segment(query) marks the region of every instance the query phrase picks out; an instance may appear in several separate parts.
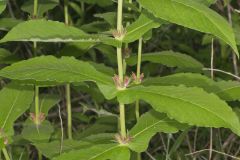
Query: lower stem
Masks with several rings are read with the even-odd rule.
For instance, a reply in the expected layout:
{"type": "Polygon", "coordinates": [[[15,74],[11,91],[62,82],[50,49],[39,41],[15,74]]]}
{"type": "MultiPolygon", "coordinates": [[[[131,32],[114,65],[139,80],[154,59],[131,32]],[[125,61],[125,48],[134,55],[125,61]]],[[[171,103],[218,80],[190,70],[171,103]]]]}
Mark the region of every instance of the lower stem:
{"type": "Polygon", "coordinates": [[[117,53],[118,67],[118,72],[119,78],[121,83],[123,83],[123,68],[122,53],[122,48],[117,48],[117,53]]]}
{"type": "Polygon", "coordinates": [[[38,0],[34,0],[34,6],[33,17],[36,18],[37,17],[38,7],[38,0]]]}
{"type": "Polygon", "coordinates": [[[68,25],[69,25],[69,20],[68,17],[69,19],[68,14],[68,0],[64,0],[64,10],[65,24],[68,25]]]}
{"type": "Polygon", "coordinates": [[[5,160],[11,160],[7,150],[6,148],[3,148],[2,151],[5,158],[5,160]]]}
{"type": "Polygon", "coordinates": [[[39,123],[39,111],[40,113],[39,104],[39,87],[37,86],[35,86],[35,117],[36,117],[35,121],[36,125],[39,125],[40,121],[39,123]]]}
{"type": "Polygon", "coordinates": [[[139,39],[138,50],[138,54],[137,69],[137,82],[140,83],[140,79],[141,69],[141,64],[142,50],[142,43],[143,39],[141,38],[139,39]]]}
{"type": "Polygon", "coordinates": [[[140,116],[139,109],[139,100],[137,100],[135,104],[135,110],[136,120],[138,121],[140,116]]]}
{"type": "Polygon", "coordinates": [[[68,124],[67,122],[68,126],[68,138],[71,139],[72,139],[72,118],[71,103],[71,99],[70,92],[71,92],[70,88],[70,84],[68,84],[65,86],[66,92],[66,96],[67,112],[67,118],[68,124]]]}
{"type": "Polygon", "coordinates": [[[125,138],[126,137],[126,133],[125,118],[125,108],[124,104],[120,103],[119,105],[120,115],[120,124],[121,132],[121,136],[125,138]]]}
{"type": "Polygon", "coordinates": [[[42,154],[40,150],[38,150],[38,160],[42,160],[42,154]]]}

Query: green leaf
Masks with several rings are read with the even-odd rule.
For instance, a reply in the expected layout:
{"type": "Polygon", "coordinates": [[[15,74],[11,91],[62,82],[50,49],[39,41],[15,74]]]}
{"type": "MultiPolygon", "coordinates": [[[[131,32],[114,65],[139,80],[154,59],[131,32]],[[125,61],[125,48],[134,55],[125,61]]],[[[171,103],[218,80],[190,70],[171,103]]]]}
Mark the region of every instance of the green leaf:
{"type": "Polygon", "coordinates": [[[173,85],[184,85],[188,87],[199,87],[210,93],[214,93],[222,99],[228,101],[232,101],[239,100],[240,98],[240,83],[236,81],[223,81],[216,82],[209,78],[200,74],[188,73],[178,73],[172,75],[161,77],[147,78],[149,79],[144,80],[142,84],[145,86],[154,85],[164,86],[173,85]]]}
{"type": "Polygon", "coordinates": [[[37,128],[35,123],[29,119],[24,123],[23,128],[23,130],[21,136],[22,134],[23,138],[32,142],[48,142],[50,139],[52,132],[53,134],[54,129],[50,122],[48,121],[43,121],[37,128]]]}
{"type": "Polygon", "coordinates": [[[216,0],[196,0],[196,2],[203,4],[207,6],[211,6],[209,5],[216,3],[216,0]]]}
{"type": "Polygon", "coordinates": [[[22,20],[20,20],[12,18],[1,18],[0,21],[0,30],[4,30],[8,31],[9,30],[18,24],[22,22],[22,20]]]}
{"type": "Polygon", "coordinates": [[[235,114],[232,110],[227,104],[227,103],[221,100],[214,94],[210,94],[199,88],[191,87],[188,88],[184,86],[154,86],[144,87],[140,86],[127,89],[118,93],[118,100],[124,104],[131,103],[138,99],[144,100],[152,106],[156,111],[161,112],[167,113],[170,118],[173,118],[182,123],[186,123],[190,125],[194,125],[204,127],[213,127],[220,128],[218,127],[230,128],[234,132],[240,136],[240,124],[235,114]]]}
{"type": "Polygon", "coordinates": [[[5,9],[7,4],[6,0],[0,0],[0,15],[5,9]]]}
{"type": "Polygon", "coordinates": [[[103,19],[113,27],[117,26],[116,25],[116,20],[117,16],[116,12],[108,12],[104,13],[98,14],[93,15],[98,18],[102,18],[103,19]]]}
{"type": "MultiPolygon", "coordinates": [[[[39,105],[40,103],[39,109],[40,107],[40,112],[45,114],[45,116],[47,116],[50,109],[55,106],[55,105],[59,103],[60,99],[60,96],[59,95],[51,94],[41,94],[40,97],[40,101],[39,105]]],[[[33,103],[31,109],[31,112],[34,112],[35,111],[35,107],[33,103]]]]}
{"type": "Polygon", "coordinates": [[[7,50],[2,48],[0,48],[0,64],[11,64],[20,60],[17,56],[11,53],[7,50]]]}
{"type": "Polygon", "coordinates": [[[217,37],[224,41],[231,46],[238,56],[238,48],[237,50],[234,34],[232,29],[226,20],[215,12],[206,6],[192,0],[138,0],[141,5],[155,16],[164,20],[189,28],[206,33],[212,34],[217,37]]]}
{"type": "Polygon", "coordinates": [[[1,100],[0,109],[1,109],[0,116],[0,129],[3,129],[4,133],[8,136],[14,135],[13,134],[13,125],[15,121],[20,116],[29,108],[31,103],[32,103],[33,99],[34,92],[33,91],[33,87],[31,86],[17,85],[12,83],[4,87],[0,92],[0,102],[1,100]]]}
{"type": "Polygon", "coordinates": [[[100,6],[101,7],[111,6],[113,3],[113,1],[111,0],[78,0],[78,1],[87,3],[88,4],[95,4],[100,6]]]}
{"type": "Polygon", "coordinates": [[[130,143],[129,142],[129,146],[133,151],[138,152],[142,152],[146,150],[148,146],[148,144],[152,136],[154,136],[157,132],[172,133],[178,132],[181,128],[182,129],[186,128],[186,125],[181,124],[175,120],[170,119],[165,115],[167,114],[160,113],[153,110],[151,110],[140,117],[140,118],[136,125],[130,130],[129,135],[130,135],[132,139],[130,143]]]}
{"type": "Polygon", "coordinates": [[[117,46],[122,45],[117,41],[113,38],[108,37],[103,35],[90,35],[77,28],[70,26],[68,26],[63,23],[55,21],[47,20],[42,20],[44,19],[40,20],[31,20],[21,23],[8,32],[8,33],[4,38],[0,40],[0,43],[11,41],[25,41],[46,42],[91,42],[100,43],[102,42],[110,45],[117,46]]]}
{"type": "Polygon", "coordinates": [[[220,89],[218,90],[216,90],[215,93],[216,94],[223,99],[227,101],[232,101],[239,100],[240,98],[240,83],[236,81],[218,81],[220,82],[216,82],[216,86],[220,89]]]}
{"type": "Polygon", "coordinates": [[[89,148],[84,148],[80,150],[62,154],[62,155],[53,159],[54,160],[67,160],[65,159],[72,160],[113,160],[129,160],[130,158],[130,153],[129,149],[125,146],[120,146],[117,144],[103,144],[99,145],[95,145],[89,148]]]}
{"type": "MultiPolygon", "coordinates": [[[[161,52],[151,53],[147,53],[142,55],[142,62],[147,61],[155,63],[159,63],[165,65],[169,67],[178,67],[184,69],[188,69],[201,70],[203,67],[203,65],[198,61],[191,57],[187,55],[176,52],[170,51],[163,51],[161,52]]],[[[127,63],[131,66],[136,65],[137,63],[137,55],[133,56],[129,57],[131,58],[126,59],[127,63]]]]}
{"type": "MultiPolygon", "coordinates": [[[[54,8],[59,4],[58,0],[39,0],[38,3],[38,14],[39,16],[43,16],[45,12],[46,13],[49,9],[50,10],[54,8]]],[[[23,4],[21,8],[23,11],[27,12],[32,15],[33,13],[34,5],[34,1],[30,0],[27,1],[23,4]]]]}
{"type": "Polygon", "coordinates": [[[156,28],[160,26],[162,22],[159,21],[153,18],[148,15],[144,14],[141,14],[139,18],[134,22],[126,28],[127,31],[125,36],[123,40],[123,42],[128,43],[133,42],[140,38],[146,33],[150,30],[154,28],[156,28]]]}
{"type": "Polygon", "coordinates": [[[203,75],[195,73],[176,73],[176,74],[160,77],[150,77],[143,81],[142,85],[147,86],[155,85],[159,86],[163,86],[176,85],[176,86],[180,85],[184,85],[188,87],[198,87],[202,88],[208,92],[212,92],[217,91],[219,90],[215,83],[215,81],[203,75]]]}
{"type": "Polygon", "coordinates": [[[91,42],[87,43],[87,42],[83,43],[70,43],[66,44],[62,50],[60,52],[60,56],[72,56],[77,57],[81,56],[86,53],[88,53],[86,52],[97,44],[93,42],[91,42]]]}
{"type": "Polygon", "coordinates": [[[83,148],[89,147],[92,145],[88,142],[81,141],[69,140],[65,140],[61,143],[60,141],[54,141],[46,143],[47,142],[43,143],[36,142],[32,144],[35,146],[40,150],[42,154],[48,158],[52,159],[52,158],[60,155],[60,153],[66,153],[75,150],[83,148]],[[61,148],[62,145],[62,149],[61,148]]]}
{"type": "Polygon", "coordinates": [[[61,145],[61,142],[59,141],[54,141],[46,143],[34,143],[33,145],[37,147],[41,152],[42,154],[48,158],[52,159],[52,158],[60,155],[61,154],[66,153],[71,151],[80,149],[84,148],[88,148],[94,145],[99,144],[105,144],[112,143],[112,141],[114,136],[113,134],[109,134],[103,133],[105,134],[99,134],[90,136],[85,138],[80,141],[74,140],[64,140],[61,145]],[[62,150],[61,148],[62,145],[62,150]]]}
{"type": "Polygon", "coordinates": [[[35,84],[48,82],[58,84],[74,83],[86,81],[91,81],[95,82],[107,98],[113,98],[116,92],[116,88],[112,80],[111,76],[109,76],[96,70],[94,67],[87,62],[80,61],[72,57],[63,57],[59,59],[53,56],[42,56],[23,61],[14,64],[1,70],[0,72],[0,76],[3,77],[16,80],[26,81],[27,83],[31,83],[35,84]]]}
{"type": "Polygon", "coordinates": [[[95,123],[95,124],[92,125],[84,129],[86,130],[79,132],[76,136],[77,138],[81,138],[81,139],[94,134],[105,133],[116,133],[118,129],[117,127],[117,123],[118,121],[117,117],[109,116],[103,116],[99,118],[98,118],[95,123]]]}

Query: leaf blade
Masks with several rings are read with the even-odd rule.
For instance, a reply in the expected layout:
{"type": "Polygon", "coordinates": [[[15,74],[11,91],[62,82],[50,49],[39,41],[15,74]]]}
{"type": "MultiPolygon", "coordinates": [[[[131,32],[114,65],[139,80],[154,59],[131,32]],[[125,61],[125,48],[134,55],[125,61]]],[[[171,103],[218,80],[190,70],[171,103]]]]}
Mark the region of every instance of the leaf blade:
{"type": "Polygon", "coordinates": [[[219,15],[215,12],[204,5],[190,0],[147,0],[149,1],[142,0],[138,0],[141,5],[155,16],[164,20],[189,28],[206,33],[211,34],[219,38],[224,41],[231,46],[237,55],[239,55],[235,40],[234,34],[232,29],[226,20],[219,15]]]}
{"type": "Polygon", "coordinates": [[[141,87],[135,87],[119,92],[117,96],[119,101],[123,103],[131,103],[137,99],[141,99],[145,101],[150,104],[156,111],[161,112],[167,113],[168,117],[173,118],[182,123],[186,123],[190,125],[195,125],[205,127],[215,127],[217,128],[222,127],[229,128],[237,134],[240,134],[240,130],[239,128],[240,124],[235,114],[229,106],[223,101],[219,99],[216,95],[207,93],[200,88],[192,87],[188,88],[183,86],[153,86],[145,87],[139,86],[141,87]]]}

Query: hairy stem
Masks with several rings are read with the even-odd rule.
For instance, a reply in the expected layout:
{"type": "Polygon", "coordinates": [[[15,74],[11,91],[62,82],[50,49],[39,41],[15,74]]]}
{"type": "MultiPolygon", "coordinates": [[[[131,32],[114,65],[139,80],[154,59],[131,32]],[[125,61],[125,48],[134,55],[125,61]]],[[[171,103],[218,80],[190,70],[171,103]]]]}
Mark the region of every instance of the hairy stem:
{"type": "Polygon", "coordinates": [[[6,148],[3,148],[2,151],[5,158],[5,160],[11,160],[7,150],[6,148]]]}
{"type": "Polygon", "coordinates": [[[65,86],[66,92],[65,90],[66,94],[65,92],[66,96],[66,101],[67,109],[67,113],[68,117],[67,115],[68,125],[68,138],[71,139],[72,139],[72,116],[71,105],[71,101],[70,84],[68,84],[65,86]]]}

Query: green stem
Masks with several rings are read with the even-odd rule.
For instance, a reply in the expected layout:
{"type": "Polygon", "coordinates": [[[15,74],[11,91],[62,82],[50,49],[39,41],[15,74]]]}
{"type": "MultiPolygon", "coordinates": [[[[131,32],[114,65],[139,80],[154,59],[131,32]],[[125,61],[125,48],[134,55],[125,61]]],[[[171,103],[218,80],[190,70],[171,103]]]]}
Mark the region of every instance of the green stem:
{"type": "Polygon", "coordinates": [[[123,82],[123,68],[122,53],[122,48],[117,48],[117,54],[118,68],[118,73],[121,85],[123,82]]]}
{"type": "Polygon", "coordinates": [[[67,109],[67,113],[68,117],[67,115],[68,125],[68,138],[71,139],[72,139],[72,118],[71,103],[71,97],[70,92],[71,92],[70,88],[70,84],[68,84],[65,86],[66,92],[66,99],[67,109]]]}
{"type": "Polygon", "coordinates": [[[40,150],[38,150],[38,160],[42,160],[42,154],[40,150]]]}
{"type": "Polygon", "coordinates": [[[120,112],[120,124],[121,132],[121,136],[125,138],[126,137],[126,133],[125,118],[125,108],[124,104],[119,103],[121,104],[119,104],[120,112]]]}
{"type": "Polygon", "coordinates": [[[68,0],[64,0],[64,10],[65,24],[68,25],[69,25],[69,20],[68,17],[69,19],[68,10],[68,0]]]}
{"type": "Polygon", "coordinates": [[[35,86],[35,122],[37,126],[40,124],[39,119],[39,110],[40,112],[39,105],[39,87],[37,86],[35,86]]]}
{"type": "Polygon", "coordinates": [[[36,18],[38,13],[38,0],[34,0],[34,4],[33,17],[36,18]]]}
{"type": "Polygon", "coordinates": [[[137,100],[135,104],[135,110],[136,120],[138,121],[140,116],[139,109],[139,100],[137,100]]]}
{"type": "Polygon", "coordinates": [[[140,83],[141,67],[141,63],[142,53],[142,47],[143,39],[141,38],[139,39],[138,50],[138,54],[137,69],[137,83],[140,83]]]}
{"type": "MultiPolygon", "coordinates": [[[[67,119],[68,123],[67,121],[68,127],[68,139],[72,139],[72,118],[71,103],[71,91],[70,84],[66,84],[65,88],[66,92],[65,95],[66,93],[65,97],[66,95],[67,112],[67,119]]],[[[68,17],[69,19],[68,10],[68,0],[64,0],[64,10],[65,24],[68,25],[69,25],[69,21],[68,17]]]]}
{"type": "Polygon", "coordinates": [[[11,160],[7,150],[6,148],[3,148],[2,151],[5,158],[5,160],[11,160]]]}
{"type": "MultiPolygon", "coordinates": [[[[125,108],[124,104],[120,103],[119,105],[120,115],[120,124],[121,132],[121,136],[125,138],[126,137],[126,133],[125,118],[125,108]]],[[[117,49],[117,54],[118,68],[118,72],[119,78],[121,85],[123,82],[123,64],[122,53],[122,49],[123,48],[119,47],[117,49]]],[[[123,4],[123,0],[118,0],[118,4],[117,19],[117,30],[120,31],[122,30],[122,16],[123,4]]]]}
{"type": "MultiPolygon", "coordinates": [[[[118,68],[118,72],[121,84],[122,82],[123,84],[123,67],[122,52],[122,48],[120,47],[117,48],[117,52],[118,68]]],[[[117,30],[120,31],[122,30],[122,16],[123,0],[118,0],[118,5],[117,20],[117,30]]]]}

